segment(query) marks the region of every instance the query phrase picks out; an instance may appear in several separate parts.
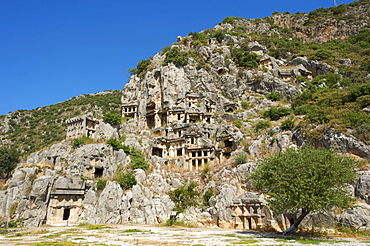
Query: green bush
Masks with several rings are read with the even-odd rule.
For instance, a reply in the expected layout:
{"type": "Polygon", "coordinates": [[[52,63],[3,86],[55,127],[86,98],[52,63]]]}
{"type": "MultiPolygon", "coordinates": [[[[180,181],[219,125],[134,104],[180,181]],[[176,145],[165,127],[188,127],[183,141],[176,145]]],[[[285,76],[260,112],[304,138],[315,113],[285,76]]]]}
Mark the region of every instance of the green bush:
{"type": "Polygon", "coordinates": [[[119,140],[112,138],[107,141],[107,145],[108,144],[115,150],[123,149],[126,154],[130,156],[131,160],[130,164],[130,168],[135,169],[141,169],[146,170],[149,168],[149,164],[148,164],[142,151],[133,147],[121,144],[120,140],[119,140]]]}
{"type": "Polygon", "coordinates": [[[105,187],[107,182],[106,180],[98,180],[96,186],[97,190],[104,190],[105,187]]]}
{"type": "Polygon", "coordinates": [[[249,106],[249,104],[247,102],[243,101],[241,102],[241,106],[243,109],[247,109],[249,106]]]}
{"type": "Polygon", "coordinates": [[[79,138],[77,138],[72,140],[71,144],[73,148],[78,148],[83,145],[86,144],[91,143],[95,142],[94,141],[91,137],[83,136],[79,138]]]}
{"type": "Polygon", "coordinates": [[[179,212],[177,213],[182,213],[184,212],[186,208],[199,205],[198,204],[198,202],[199,192],[196,190],[197,184],[193,182],[184,185],[174,190],[169,193],[171,199],[175,204],[174,211],[179,212]]]}
{"type": "Polygon", "coordinates": [[[366,124],[370,124],[370,120],[369,116],[365,113],[360,111],[349,111],[344,117],[343,115],[343,120],[350,123],[350,127],[353,129],[360,126],[361,125],[366,124]]]}
{"type": "Polygon", "coordinates": [[[103,116],[103,120],[112,125],[119,125],[122,121],[122,116],[120,114],[116,113],[108,113],[103,116]]]}
{"type": "Polygon", "coordinates": [[[246,163],[248,159],[248,155],[247,153],[243,151],[240,151],[236,153],[233,157],[234,160],[236,165],[246,164],[244,163],[246,163]]]}
{"type": "Polygon", "coordinates": [[[222,29],[217,30],[211,29],[209,30],[208,31],[208,35],[211,37],[217,38],[216,39],[218,43],[222,43],[223,40],[225,35],[228,32],[222,29]]]}
{"type": "Polygon", "coordinates": [[[234,120],[232,123],[238,128],[241,128],[243,124],[242,121],[238,120],[234,120]]]}
{"type": "Polygon", "coordinates": [[[281,97],[280,93],[276,92],[271,92],[270,94],[266,95],[267,98],[273,101],[277,101],[281,99],[281,97]]]}
{"type": "Polygon", "coordinates": [[[258,132],[262,130],[264,130],[270,127],[271,127],[271,122],[269,121],[262,121],[264,120],[257,122],[255,126],[255,131],[258,132]]]}
{"type": "Polygon", "coordinates": [[[107,143],[109,145],[114,149],[112,150],[116,150],[116,151],[123,148],[123,147],[120,141],[114,138],[112,138],[108,140],[107,143]]]}
{"type": "Polygon", "coordinates": [[[136,178],[132,172],[130,172],[125,174],[119,173],[118,176],[117,183],[120,185],[123,190],[127,190],[131,188],[135,185],[137,184],[136,178]]]}
{"type": "Polygon", "coordinates": [[[130,166],[132,169],[141,169],[146,170],[149,168],[149,164],[147,163],[144,155],[141,150],[140,150],[133,148],[130,151],[130,155],[131,159],[130,166]]]}
{"type": "Polygon", "coordinates": [[[164,65],[167,65],[168,63],[172,63],[176,66],[178,67],[182,67],[188,64],[188,61],[189,53],[187,52],[180,51],[179,47],[172,47],[166,54],[166,56],[164,60],[164,65]]]}
{"type": "Polygon", "coordinates": [[[242,49],[236,48],[232,48],[231,51],[232,60],[239,66],[242,67],[257,68],[259,65],[259,59],[257,55],[248,51],[242,49]]]}
{"type": "Polygon", "coordinates": [[[195,33],[191,32],[187,35],[191,35],[193,40],[201,41],[205,41],[206,40],[208,36],[203,32],[195,33]]]}
{"type": "Polygon", "coordinates": [[[294,127],[294,121],[293,121],[289,119],[284,121],[283,121],[281,125],[282,129],[285,130],[292,130],[294,127]]]}
{"type": "Polygon", "coordinates": [[[222,22],[222,23],[226,23],[233,24],[234,22],[234,20],[241,20],[244,18],[240,17],[226,17],[222,22]]]}
{"type": "Polygon", "coordinates": [[[285,107],[273,107],[275,108],[270,108],[270,109],[263,112],[263,117],[266,118],[270,118],[270,119],[275,121],[281,118],[282,117],[289,115],[293,112],[292,109],[285,107]]]}
{"type": "Polygon", "coordinates": [[[134,69],[130,69],[127,71],[131,74],[141,75],[142,74],[146,72],[148,68],[149,64],[150,66],[150,61],[148,58],[147,60],[143,60],[138,63],[136,68],[134,69]]]}
{"type": "Polygon", "coordinates": [[[8,223],[8,227],[10,228],[14,228],[18,226],[17,225],[16,221],[12,220],[11,219],[8,223]]]}

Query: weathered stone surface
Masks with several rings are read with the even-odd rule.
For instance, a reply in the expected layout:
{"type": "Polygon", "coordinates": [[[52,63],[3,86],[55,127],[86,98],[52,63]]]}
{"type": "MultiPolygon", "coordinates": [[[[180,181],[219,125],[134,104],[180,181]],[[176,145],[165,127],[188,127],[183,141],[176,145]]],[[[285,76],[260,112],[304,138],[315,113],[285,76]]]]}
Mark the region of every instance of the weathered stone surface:
{"type": "Polygon", "coordinates": [[[112,182],[108,181],[105,188],[102,192],[97,201],[94,209],[92,213],[91,212],[91,217],[87,218],[87,223],[98,224],[116,224],[121,222],[121,216],[120,211],[121,207],[121,203],[123,192],[119,184],[112,182]]]}
{"type": "Polygon", "coordinates": [[[346,209],[343,214],[336,215],[336,218],[339,223],[339,225],[352,228],[361,229],[368,229],[370,224],[370,205],[363,203],[357,203],[355,207],[352,209],[346,209]]]}
{"type": "Polygon", "coordinates": [[[370,193],[369,195],[370,187],[370,172],[368,171],[362,171],[364,172],[360,172],[360,176],[357,181],[355,185],[355,193],[356,197],[358,197],[362,199],[368,203],[370,203],[370,193]]]}

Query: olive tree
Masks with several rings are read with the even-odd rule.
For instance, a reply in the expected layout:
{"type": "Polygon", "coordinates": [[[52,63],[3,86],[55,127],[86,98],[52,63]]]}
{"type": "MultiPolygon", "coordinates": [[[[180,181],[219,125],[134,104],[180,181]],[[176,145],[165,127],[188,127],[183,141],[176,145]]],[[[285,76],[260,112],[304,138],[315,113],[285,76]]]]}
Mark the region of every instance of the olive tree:
{"type": "Polygon", "coordinates": [[[175,223],[177,216],[179,213],[183,213],[187,208],[191,207],[196,206],[200,203],[198,203],[199,192],[196,190],[197,184],[193,182],[184,185],[177,188],[176,189],[169,192],[169,195],[171,199],[174,203],[175,205],[173,210],[177,212],[175,217],[170,218],[167,222],[168,225],[172,225],[175,223]]]}
{"type": "Polygon", "coordinates": [[[288,149],[284,152],[275,154],[259,162],[255,171],[250,177],[253,181],[254,186],[260,191],[268,195],[268,202],[274,212],[279,213],[291,212],[296,213],[300,212],[300,215],[291,227],[283,233],[286,234],[294,232],[305,216],[314,211],[329,211],[336,207],[344,208],[349,207],[354,200],[348,192],[348,186],[353,184],[356,178],[356,173],[355,168],[358,164],[354,159],[340,155],[331,150],[309,146],[298,150],[292,149],[288,149]]]}

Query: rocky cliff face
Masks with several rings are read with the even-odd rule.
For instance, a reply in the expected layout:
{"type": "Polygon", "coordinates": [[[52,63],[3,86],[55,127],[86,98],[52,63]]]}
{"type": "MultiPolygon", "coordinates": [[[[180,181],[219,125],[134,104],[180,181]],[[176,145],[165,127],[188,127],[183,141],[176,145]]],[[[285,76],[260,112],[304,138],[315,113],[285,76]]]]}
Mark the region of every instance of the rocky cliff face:
{"type": "MultiPolygon", "coordinates": [[[[337,70],[326,63],[300,56],[289,60],[275,58],[268,55],[268,49],[249,36],[253,32],[266,35],[280,34],[278,30],[269,23],[257,23],[247,20],[235,20],[233,24],[227,23],[219,24],[211,31],[243,29],[245,35],[226,35],[208,37],[199,43],[191,42],[197,39],[195,34],[185,37],[178,37],[178,42],[150,59],[145,69],[132,76],[122,91],[122,115],[125,121],[117,128],[90,116],[81,116],[68,120],[67,139],[45,150],[32,153],[24,163],[19,164],[8,184],[7,190],[0,193],[2,198],[0,214],[10,219],[23,218],[26,226],[39,226],[43,224],[92,223],[163,223],[170,218],[175,203],[169,197],[169,192],[189,182],[196,182],[202,197],[209,196],[202,206],[191,208],[179,215],[179,219],[206,226],[214,225],[244,229],[266,228],[283,229],[289,227],[293,217],[272,214],[262,196],[253,193],[248,177],[259,160],[273,153],[283,151],[289,147],[296,147],[306,144],[309,140],[300,128],[286,129],[280,124],[289,117],[272,120],[266,128],[259,128],[258,123],[264,121],[261,111],[275,107],[288,108],[294,97],[302,92],[305,84],[298,81],[297,77],[308,79],[337,70]],[[132,157],[121,149],[114,148],[105,140],[119,137],[122,145],[134,147],[144,153],[150,168],[146,171],[139,169],[132,170],[137,183],[127,190],[117,183],[117,176],[130,168],[132,157]],[[72,147],[70,139],[87,136],[95,138],[98,142],[72,147]],[[241,222],[240,211],[246,208],[257,216],[241,222]],[[236,161],[236,157],[248,153],[248,159],[236,161]],[[281,96],[280,101],[269,97],[272,92],[281,96]],[[249,60],[240,58],[247,56],[249,60]]],[[[320,145],[327,147],[334,147],[362,158],[369,158],[370,147],[349,134],[338,133],[330,129],[320,138],[320,145]]],[[[339,216],[333,213],[312,215],[315,220],[325,217],[326,225],[332,225],[338,222],[366,227],[370,222],[368,204],[362,204],[360,208],[344,211],[339,216]]],[[[295,19],[285,14],[272,16],[277,25],[298,29],[295,34],[309,40],[310,33],[319,32],[326,28],[319,26],[314,30],[304,28],[298,24],[311,18],[306,14],[295,19]]],[[[340,26],[349,26],[350,22],[338,25],[330,20],[324,25],[334,24],[337,29],[318,41],[351,35],[363,27],[366,20],[361,19],[350,31],[340,26]]],[[[369,204],[367,192],[369,185],[368,172],[363,172],[351,191],[355,195],[369,204]]],[[[358,13],[367,13],[368,8],[361,7],[358,13]]],[[[5,127],[9,127],[6,119],[1,122],[5,127]]],[[[307,220],[304,225],[309,225],[313,220],[307,220]]]]}
{"type": "Polygon", "coordinates": [[[291,35],[298,37],[307,42],[317,41],[318,42],[325,42],[331,40],[339,40],[344,39],[358,33],[361,30],[367,26],[369,22],[370,11],[368,3],[353,3],[349,5],[343,5],[327,9],[318,9],[309,13],[305,13],[296,15],[286,14],[276,14],[271,17],[276,25],[293,30],[291,35]]]}

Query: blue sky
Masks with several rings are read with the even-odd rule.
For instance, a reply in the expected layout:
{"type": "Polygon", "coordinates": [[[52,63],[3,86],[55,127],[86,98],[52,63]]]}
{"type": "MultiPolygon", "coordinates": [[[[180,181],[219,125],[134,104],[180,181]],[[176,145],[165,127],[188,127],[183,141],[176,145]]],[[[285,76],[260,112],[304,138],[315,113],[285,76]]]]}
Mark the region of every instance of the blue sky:
{"type": "MultiPolygon", "coordinates": [[[[11,0],[0,0],[0,116],[19,109],[32,109],[58,103],[78,95],[98,92],[112,89],[121,90],[129,78],[128,69],[136,67],[138,62],[156,54],[163,48],[175,42],[178,35],[184,36],[191,32],[197,32],[213,27],[227,16],[235,16],[247,18],[262,18],[271,15],[273,11],[294,13],[298,12],[309,12],[318,8],[334,7],[334,0],[284,1],[231,0],[227,1],[213,0],[204,1],[146,0],[11,0]]],[[[337,4],[347,4],[353,1],[337,0],[337,4]]]]}

